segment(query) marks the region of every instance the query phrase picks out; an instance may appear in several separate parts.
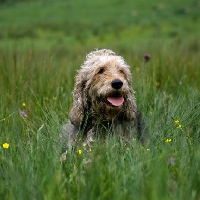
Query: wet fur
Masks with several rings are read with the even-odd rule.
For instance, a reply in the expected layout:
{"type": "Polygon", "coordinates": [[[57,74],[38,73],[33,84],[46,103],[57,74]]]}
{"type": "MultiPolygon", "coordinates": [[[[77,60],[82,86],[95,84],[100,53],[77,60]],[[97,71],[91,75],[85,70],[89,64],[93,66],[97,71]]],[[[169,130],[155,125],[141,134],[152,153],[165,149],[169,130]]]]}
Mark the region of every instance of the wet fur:
{"type": "Polygon", "coordinates": [[[97,134],[103,135],[107,133],[119,135],[129,140],[134,135],[143,142],[146,140],[146,134],[144,130],[144,125],[140,113],[137,108],[134,93],[132,86],[132,78],[130,68],[121,56],[117,56],[112,50],[103,49],[94,51],[88,54],[84,63],[79,71],[75,79],[75,86],[73,92],[73,105],[69,115],[69,121],[63,128],[62,135],[65,139],[67,145],[70,149],[79,133],[85,136],[87,142],[92,142],[97,134]],[[107,96],[124,96],[124,101],[123,105],[117,107],[109,105],[107,101],[107,96]],[[123,82],[123,86],[119,89],[112,89],[111,82],[117,79],[121,80],[123,82]]]}

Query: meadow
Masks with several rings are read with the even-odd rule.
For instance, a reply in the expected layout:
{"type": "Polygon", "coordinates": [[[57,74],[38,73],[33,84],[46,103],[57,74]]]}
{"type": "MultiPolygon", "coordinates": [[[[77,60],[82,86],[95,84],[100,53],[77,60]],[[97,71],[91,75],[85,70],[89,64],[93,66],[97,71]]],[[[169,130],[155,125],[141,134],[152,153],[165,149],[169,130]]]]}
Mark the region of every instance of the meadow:
{"type": "Polygon", "coordinates": [[[115,0],[83,0],[70,1],[56,0],[19,1],[5,0],[0,2],[0,173],[0,199],[57,199],[116,199],[146,199],[150,200],[171,199],[200,199],[200,77],[200,2],[196,0],[189,1],[181,0],[170,2],[166,0],[160,1],[129,0],[125,1],[115,0]],[[87,53],[95,49],[108,48],[122,56],[131,67],[133,84],[138,106],[148,127],[150,137],[148,143],[143,146],[133,138],[130,142],[116,136],[108,137],[103,141],[97,138],[91,148],[84,147],[81,135],[78,143],[72,152],[68,153],[65,161],[60,162],[60,157],[63,149],[59,137],[59,133],[63,124],[67,121],[72,102],[72,92],[74,85],[74,78],[87,53]],[[144,62],[144,53],[149,53],[152,57],[148,62],[144,62]]]}

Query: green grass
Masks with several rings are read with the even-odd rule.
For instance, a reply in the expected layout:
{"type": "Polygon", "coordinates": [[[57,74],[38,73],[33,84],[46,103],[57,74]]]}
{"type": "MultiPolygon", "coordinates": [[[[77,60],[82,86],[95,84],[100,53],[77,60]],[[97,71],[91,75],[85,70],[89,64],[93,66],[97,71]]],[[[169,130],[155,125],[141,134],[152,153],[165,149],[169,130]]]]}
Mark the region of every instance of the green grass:
{"type": "Polygon", "coordinates": [[[116,44],[117,43],[121,45],[126,43],[134,45],[139,42],[141,43],[145,37],[145,42],[150,41],[154,43],[164,38],[170,41],[176,39],[179,41],[184,41],[186,36],[190,40],[198,38],[200,30],[199,23],[200,16],[199,9],[199,3],[197,0],[189,1],[183,1],[177,0],[172,2],[164,0],[161,4],[159,0],[151,0],[147,6],[146,0],[134,1],[105,0],[92,2],[91,0],[81,1],[83,0],[71,1],[54,0],[42,1],[24,1],[19,4],[1,4],[0,21],[0,26],[1,30],[0,35],[0,47],[7,48],[13,44],[19,44],[24,48],[32,44],[38,47],[55,48],[59,46],[64,47],[68,45],[72,46],[89,45],[93,48],[116,44]]]}
{"type": "Polygon", "coordinates": [[[200,199],[200,151],[199,147],[200,139],[200,74],[199,5],[198,1],[162,1],[150,1],[147,6],[147,1],[126,1],[122,2],[117,0],[101,1],[46,1],[23,1],[17,4],[10,1],[0,5],[0,155],[0,199],[128,199],[200,199]],[[133,87],[136,92],[137,103],[149,128],[150,139],[148,144],[144,146],[134,140],[128,141],[115,137],[108,137],[103,141],[97,138],[91,149],[84,147],[82,139],[67,156],[66,162],[60,162],[62,147],[59,138],[59,133],[63,124],[67,121],[72,102],[71,92],[74,86],[74,76],[88,53],[95,48],[109,48],[125,58],[131,69],[133,77],[133,87]],[[151,54],[151,60],[144,65],[143,56],[147,52],[151,54]],[[9,143],[9,149],[3,148],[3,143],[9,143]],[[27,113],[27,118],[21,114],[24,109],[27,113]],[[82,150],[82,154],[78,154],[78,150],[82,150]],[[174,122],[178,119],[179,123],[174,122]]]}

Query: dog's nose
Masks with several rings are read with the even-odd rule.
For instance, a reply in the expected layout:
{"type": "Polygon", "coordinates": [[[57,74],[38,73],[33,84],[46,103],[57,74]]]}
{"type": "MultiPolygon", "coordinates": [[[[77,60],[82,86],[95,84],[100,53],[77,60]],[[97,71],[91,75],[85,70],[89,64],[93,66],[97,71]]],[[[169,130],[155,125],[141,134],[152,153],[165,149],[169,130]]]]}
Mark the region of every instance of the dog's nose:
{"type": "Polygon", "coordinates": [[[123,85],[123,83],[120,79],[116,79],[111,82],[111,86],[115,89],[120,89],[123,85]]]}

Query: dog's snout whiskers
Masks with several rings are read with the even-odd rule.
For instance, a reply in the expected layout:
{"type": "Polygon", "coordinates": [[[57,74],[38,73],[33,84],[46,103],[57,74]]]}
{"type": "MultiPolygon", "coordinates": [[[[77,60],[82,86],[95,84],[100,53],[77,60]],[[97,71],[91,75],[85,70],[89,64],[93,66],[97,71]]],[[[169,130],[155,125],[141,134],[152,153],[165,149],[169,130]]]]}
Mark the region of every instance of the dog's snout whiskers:
{"type": "Polygon", "coordinates": [[[114,79],[111,83],[112,88],[116,89],[120,89],[123,85],[123,82],[119,79],[114,79]]]}

